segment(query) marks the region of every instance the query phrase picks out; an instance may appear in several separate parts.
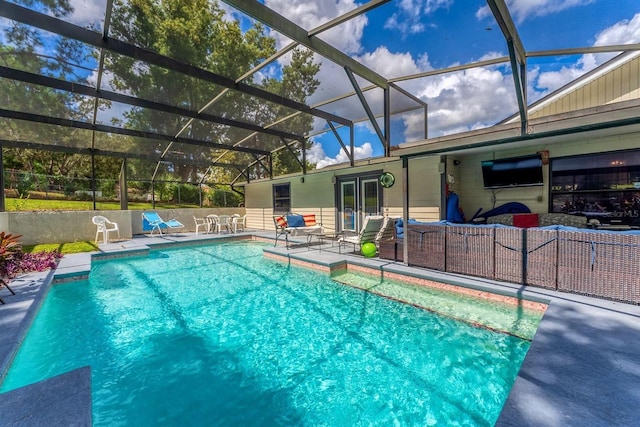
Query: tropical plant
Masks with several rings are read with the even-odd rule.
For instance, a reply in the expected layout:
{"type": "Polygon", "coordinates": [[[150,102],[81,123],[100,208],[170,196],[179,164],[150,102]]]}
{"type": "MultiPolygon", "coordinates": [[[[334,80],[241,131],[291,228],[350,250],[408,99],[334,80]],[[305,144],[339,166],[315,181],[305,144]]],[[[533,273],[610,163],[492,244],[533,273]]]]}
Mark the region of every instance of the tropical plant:
{"type": "Polygon", "coordinates": [[[2,231],[0,234],[0,259],[10,259],[16,255],[16,254],[21,252],[22,247],[19,241],[20,235],[15,235],[2,231]]]}
{"type": "Polygon", "coordinates": [[[62,256],[61,252],[56,251],[32,253],[24,253],[19,238],[22,236],[5,233],[4,231],[0,233],[0,278],[6,278],[11,279],[22,273],[37,271],[43,271],[56,266],[58,261],[62,256]]]}

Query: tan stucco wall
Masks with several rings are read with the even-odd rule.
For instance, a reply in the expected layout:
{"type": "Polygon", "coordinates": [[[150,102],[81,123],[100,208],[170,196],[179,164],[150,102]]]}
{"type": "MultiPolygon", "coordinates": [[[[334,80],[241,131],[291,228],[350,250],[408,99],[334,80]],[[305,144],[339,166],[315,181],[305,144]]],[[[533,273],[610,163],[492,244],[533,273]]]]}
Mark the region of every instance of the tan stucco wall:
{"type": "MultiPolygon", "coordinates": [[[[144,234],[142,227],[142,211],[69,211],[47,212],[0,212],[0,230],[13,234],[21,235],[20,242],[27,245],[34,244],[75,242],[80,241],[94,241],[96,232],[96,227],[91,220],[94,215],[103,215],[113,222],[118,223],[121,239],[128,239],[137,234],[144,234]]],[[[205,208],[201,209],[184,209],[156,210],[164,220],[176,219],[186,226],[183,231],[191,232],[195,231],[195,223],[193,216],[201,217],[211,214],[245,214],[245,208],[205,208]]]]}

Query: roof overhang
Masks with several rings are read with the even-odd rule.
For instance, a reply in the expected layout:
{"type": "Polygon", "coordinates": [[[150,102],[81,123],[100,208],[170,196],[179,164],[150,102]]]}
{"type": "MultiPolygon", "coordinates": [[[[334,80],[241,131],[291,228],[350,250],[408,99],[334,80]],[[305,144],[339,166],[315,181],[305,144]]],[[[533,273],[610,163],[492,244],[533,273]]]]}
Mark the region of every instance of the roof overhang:
{"type": "Polygon", "coordinates": [[[618,103],[613,106],[603,106],[546,117],[529,121],[528,134],[521,135],[519,123],[503,124],[479,130],[400,145],[398,150],[393,150],[392,155],[403,158],[449,154],[469,154],[522,148],[529,146],[550,145],[574,140],[587,134],[589,138],[596,138],[633,133],[640,133],[640,99],[626,102],[618,103]]]}

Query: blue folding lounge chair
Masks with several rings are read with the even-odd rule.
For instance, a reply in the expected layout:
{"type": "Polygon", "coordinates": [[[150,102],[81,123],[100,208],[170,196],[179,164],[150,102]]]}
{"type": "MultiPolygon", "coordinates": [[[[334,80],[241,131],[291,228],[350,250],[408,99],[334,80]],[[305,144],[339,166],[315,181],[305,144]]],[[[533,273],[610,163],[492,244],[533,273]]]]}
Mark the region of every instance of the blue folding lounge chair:
{"type": "Polygon", "coordinates": [[[142,212],[143,226],[143,231],[151,231],[151,236],[157,230],[162,237],[163,234],[162,229],[173,230],[175,231],[184,227],[184,225],[178,221],[174,219],[168,221],[164,221],[157,213],[153,212],[142,212]]]}

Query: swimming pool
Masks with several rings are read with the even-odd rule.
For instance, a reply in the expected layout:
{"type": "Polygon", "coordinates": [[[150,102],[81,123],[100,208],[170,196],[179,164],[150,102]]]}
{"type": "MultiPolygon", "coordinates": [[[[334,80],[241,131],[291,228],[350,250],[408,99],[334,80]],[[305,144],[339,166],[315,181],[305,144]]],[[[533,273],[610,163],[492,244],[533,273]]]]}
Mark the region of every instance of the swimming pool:
{"type": "Polygon", "coordinates": [[[529,346],[529,341],[477,327],[336,283],[324,274],[263,258],[260,244],[239,242],[156,251],[145,257],[95,262],[89,280],[53,286],[1,387],[3,392],[86,365],[92,365],[93,415],[95,425],[346,425],[427,425],[444,424],[493,425],[529,346]]]}

